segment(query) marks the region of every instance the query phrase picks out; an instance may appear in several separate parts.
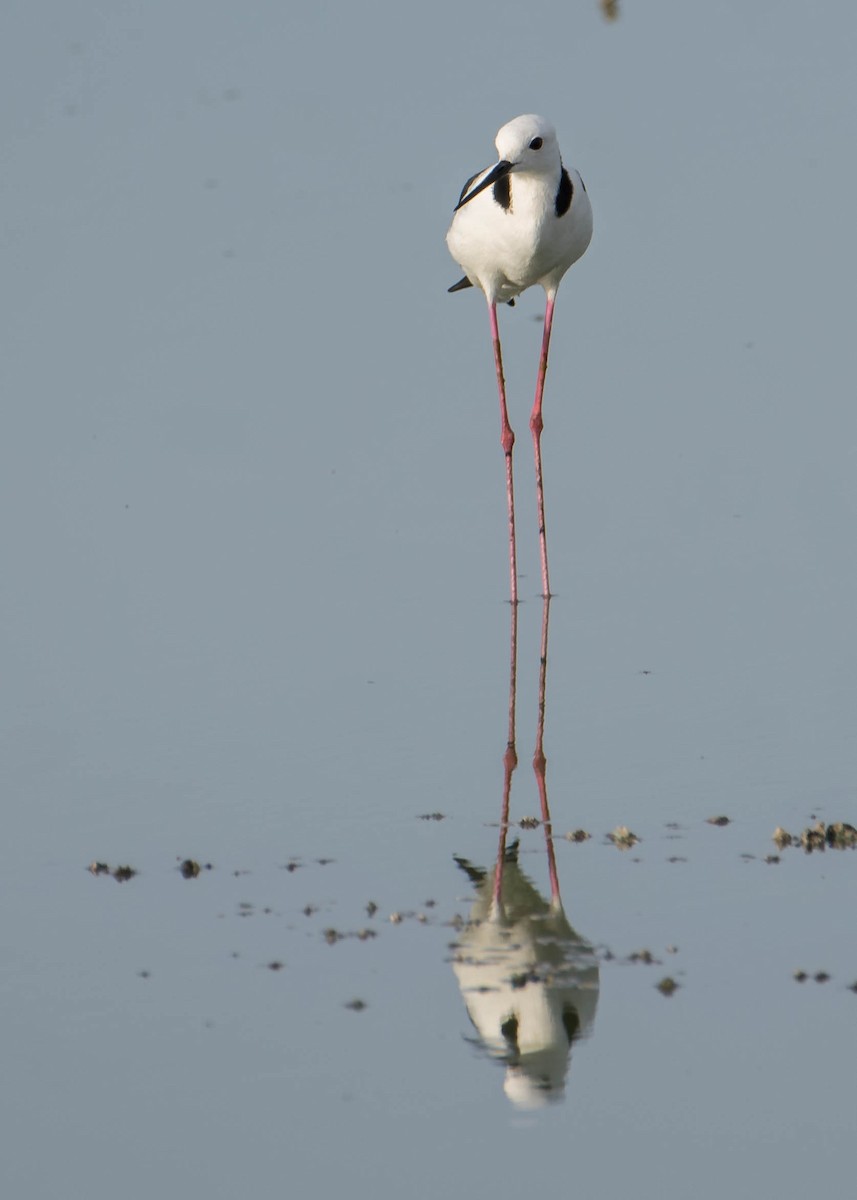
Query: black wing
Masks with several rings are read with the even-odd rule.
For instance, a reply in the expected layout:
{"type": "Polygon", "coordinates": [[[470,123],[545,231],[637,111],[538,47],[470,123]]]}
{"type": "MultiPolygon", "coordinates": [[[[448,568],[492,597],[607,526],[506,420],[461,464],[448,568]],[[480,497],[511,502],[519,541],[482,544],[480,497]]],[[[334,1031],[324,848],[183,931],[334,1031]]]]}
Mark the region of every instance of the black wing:
{"type": "MultiPolygon", "coordinates": [[[[464,290],[473,286],[470,280],[465,276],[455,284],[448,288],[448,292],[452,293],[464,290]]],[[[508,306],[513,307],[515,306],[515,302],[514,298],[506,302],[508,306]]]]}
{"type": "Polygon", "coordinates": [[[465,183],[459,195],[459,205],[475,180],[481,175],[483,175],[488,168],[483,168],[470,177],[465,183]]]}
{"type": "Polygon", "coordinates": [[[574,191],[572,181],[566,168],[563,165],[559,185],[555,199],[555,212],[557,217],[563,216],[569,209],[571,205],[574,191]]]}

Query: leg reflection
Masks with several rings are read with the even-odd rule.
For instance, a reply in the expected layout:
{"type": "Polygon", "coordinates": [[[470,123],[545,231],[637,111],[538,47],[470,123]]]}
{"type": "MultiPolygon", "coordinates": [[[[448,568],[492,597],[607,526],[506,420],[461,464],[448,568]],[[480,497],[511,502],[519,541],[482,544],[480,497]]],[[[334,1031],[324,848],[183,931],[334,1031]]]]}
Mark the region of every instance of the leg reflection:
{"type": "Polygon", "coordinates": [[[455,859],[477,891],[468,922],[457,942],[453,965],[469,1015],[478,1035],[478,1044],[506,1064],[504,1090],[517,1106],[531,1108],[563,1097],[572,1043],[592,1031],[598,995],[599,975],[597,959],[591,945],[572,928],[562,907],[547,796],[544,729],[550,599],[545,597],[542,620],[537,731],[533,765],[540,800],[550,883],[550,900],[546,899],[519,866],[519,841],[507,846],[512,776],[517,762],[515,746],[515,713],[517,638],[517,606],[512,605],[509,730],[505,755],[499,843],[495,867],[491,873],[460,857],[455,859]]]}

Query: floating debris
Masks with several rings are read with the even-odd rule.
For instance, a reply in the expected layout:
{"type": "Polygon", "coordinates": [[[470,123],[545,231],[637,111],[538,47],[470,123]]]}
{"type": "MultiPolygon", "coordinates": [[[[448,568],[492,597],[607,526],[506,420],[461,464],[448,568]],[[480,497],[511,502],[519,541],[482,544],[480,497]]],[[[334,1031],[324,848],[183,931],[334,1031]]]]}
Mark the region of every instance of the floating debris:
{"type": "Polygon", "coordinates": [[[775,865],[780,863],[781,859],[779,855],[769,855],[765,857],[764,862],[769,865],[775,865]]]}
{"type": "Polygon", "coordinates": [[[359,998],[355,998],[345,1003],[344,1007],[352,1011],[359,1012],[363,1011],[368,1007],[366,1002],[359,998]]]}
{"type": "MultiPolygon", "coordinates": [[[[828,982],[831,977],[828,972],[821,970],[811,976],[814,981],[821,984],[828,982]]],[[[793,977],[797,982],[802,983],[806,982],[810,977],[809,973],[801,969],[798,969],[793,972],[793,977]]]]}
{"type": "Polygon", "coordinates": [[[640,838],[625,826],[617,826],[612,832],[607,834],[608,839],[612,841],[618,848],[624,850],[630,848],[640,841],[640,838]]]}
{"type": "Polygon", "coordinates": [[[856,981],[849,985],[848,986],[848,990],[852,991],[853,993],[857,994],[857,981],[856,981]]]}
{"type": "Polygon", "coordinates": [[[823,822],[818,822],[815,826],[806,828],[800,836],[800,843],[809,854],[814,850],[823,850],[826,845],[826,828],[823,822]]]}
{"type": "Polygon", "coordinates": [[[378,912],[378,905],[374,901],[370,901],[366,904],[365,909],[367,914],[371,919],[378,912]]]}
{"type": "Polygon", "coordinates": [[[432,812],[430,813],[418,814],[417,819],[427,821],[441,821],[445,818],[445,814],[438,812],[432,812]]]}
{"type": "Polygon", "coordinates": [[[402,915],[398,912],[392,912],[389,917],[389,921],[394,924],[400,924],[403,919],[402,915]]]}
{"type": "Polygon", "coordinates": [[[198,877],[201,871],[200,864],[196,861],[188,858],[181,862],[179,869],[184,879],[190,879],[198,877]]]}
{"type": "Polygon", "coordinates": [[[828,845],[837,848],[852,848],[857,847],[857,828],[846,822],[835,822],[827,826],[826,837],[828,845]]]}
{"type": "Polygon", "coordinates": [[[706,819],[707,823],[715,826],[722,827],[730,824],[730,818],[722,815],[721,816],[711,817],[706,819]]]}
{"type": "Polygon", "coordinates": [[[329,945],[333,945],[342,940],[353,938],[362,941],[367,941],[377,937],[377,931],[372,929],[362,928],[359,930],[346,932],[340,931],[333,928],[328,928],[323,931],[322,936],[329,945]]]}
{"type": "Polygon", "coordinates": [[[142,979],[148,979],[152,976],[148,969],[143,969],[137,972],[138,977],[142,979]]]}
{"type": "Polygon", "coordinates": [[[581,828],[573,831],[567,832],[564,836],[567,841],[578,843],[591,839],[591,834],[581,828]]]}
{"type": "Polygon", "coordinates": [[[672,977],[666,976],[655,985],[662,995],[671,996],[680,986],[672,977]]]}
{"type": "Polygon", "coordinates": [[[137,870],[129,865],[117,866],[114,870],[106,863],[95,860],[89,864],[88,868],[89,872],[96,876],[108,874],[112,876],[117,882],[124,882],[129,880],[139,873],[137,870]]]}
{"type": "Polygon", "coordinates": [[[302,911],[304,916],[308,917],[312,916],[316,912],[318,911],[318,906],[308,904],[304,906],[302,911]]]}
{"type": "Polygon", "coordinates": [[[650,950],[645,949],[637,952],[632,952],[628,957],[628,962],[639,962],[647,965],[654,964],[658,962],[650,950]]]}
{"type": "Polygon", "coordinates": [[[269,970],[273,972],[277,972],[283,969],[284,963],[278,960],[274,960],[267,964],[269,970]]]}
{"type": "Polygon", "coordinates": [[[528,830],[538,828],[540,824],[539,819],[533,816],[528,816],[523,818],[519,822],[519,826],[521,829],[528,830]]]}
{"type": "Polygon", "coordinates": [[[783,828],[778,826],[771,837],[780,849],[791,845],[802,846],[807,853],[822,851],[828,847],[842,850],[857,848],[857,828],[846,822],[838,821],[827,824],[820,820],[804,829],[799,836],[791,834],[783,828]]]}

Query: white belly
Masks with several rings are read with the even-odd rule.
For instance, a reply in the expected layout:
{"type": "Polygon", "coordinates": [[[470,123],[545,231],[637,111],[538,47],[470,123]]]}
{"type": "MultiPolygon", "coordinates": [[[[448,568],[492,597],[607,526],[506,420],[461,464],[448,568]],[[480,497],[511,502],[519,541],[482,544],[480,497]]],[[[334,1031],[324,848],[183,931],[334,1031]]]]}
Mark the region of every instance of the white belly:
{"type": "Polygon", "coordinates": [[[507,301],[536,283],[554,291],[565,272],[585,251],[591,239],[593,226],[591,205],[579,174],[569,170],[573,186],[572,204],[565,214],[557,217],[552,196],[542,188],[514,187],[510,211],[506,211],[496,202],[488,189],[456,213],[447,235],[448,249],[473,284],[482,288],[489,300],[507,301]]]}

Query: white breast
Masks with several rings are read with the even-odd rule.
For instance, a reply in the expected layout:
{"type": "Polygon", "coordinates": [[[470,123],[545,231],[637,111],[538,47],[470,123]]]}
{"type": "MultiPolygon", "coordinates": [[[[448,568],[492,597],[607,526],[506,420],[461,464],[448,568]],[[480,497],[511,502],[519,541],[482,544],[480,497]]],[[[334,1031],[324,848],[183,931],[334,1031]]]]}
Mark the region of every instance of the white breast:
{"type": "Polygon", "coordinates": [[[491,187],[457,211],[447,236],[449,250],[471,281],[482,289],[489,300],[507,301],[536,283],[553,292],[565,272],[585,251],[591,239],[593,226],[591,205],[579,174],[569,170],[573,190],[571,206],[565,214],[557,216],[555,207],[558,180],[523,173],[511,175],[511,206],[508,211],[495,201],[491,187]]]}

